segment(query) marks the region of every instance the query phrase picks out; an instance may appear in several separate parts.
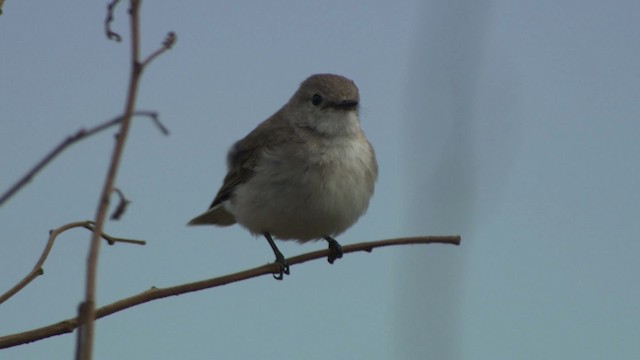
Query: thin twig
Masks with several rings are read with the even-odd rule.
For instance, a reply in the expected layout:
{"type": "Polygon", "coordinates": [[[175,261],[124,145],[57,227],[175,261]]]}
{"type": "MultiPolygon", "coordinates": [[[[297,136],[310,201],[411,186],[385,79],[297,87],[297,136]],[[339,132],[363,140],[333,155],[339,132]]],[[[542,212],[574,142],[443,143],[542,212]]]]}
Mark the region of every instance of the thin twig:
{"type": "MultiPolygon", "coordinates": [[[[145,291],[130,297],[122,299],[97,309],[95,313],[96,319],[104,317],[150,301],[216,287],[268,274],[276,274],[280,272],[279,266],[273,263],[223,276],[165,288],[159,288],[153,287],[145,291]]],[[[16,346],[71,332],[78,328],[78,318],[74,317],[40,328],[20,333],[0,337],[0,349],[16,346]]],[[[362,251],[371,252],[374,248],[398,245],[439,243],[444,244],[459,245],[461,241],[460,236],[430,236],[422,237],[403,238],[368,242],[342,246],[344,254],[362,251]]],[[[328,249],[303,254],[289,258],[287,261],[290,266],[313,260],[326,258],[329,253],[328,249]]]]}
{"type": "Polygon", "coordinates": [[[105,21],[105,31],[106,35],[109,40],[113,40],[119,43],[122,39],[122,37],[111,29],[111,25],[114,19],[113,13],[116,7],[120,0],[114,0],[107,5],[107,15],[105,21]]]}
{"type": "MultiPolygon", "coordinates": [[[[0,304],[4,303],[7,300],[23,289],[27,285],[39,276],[44,274],[43,265],[47,258],[52,248],[57,237],[62,233],[73,228],[82,227],[94,232],[93,222],[89,221],[80,221],[67,224],[59,228],[50,231],[50,234],[42,254],[30,272],[19,282],[5,293],[0,296],[0,304]]],[[[101,235],[111,246],[117,242],[129,243],[141,245],[146,245],[145,241],[138,240],[124,239],[113,237],[107,234],[103,233],[101,235]]]]}
{"type": "Polygon", "coordinates": [[[119,199],[118,206],[117,204],[116,208],[110,217],[111,220],[119,220],[126,210],[127,206],[130,204],[130,200],[127,199],[124,194],[120,189],[116,188],[114,188],[114,192],[118,195],[119,199]]]}
{"type": "Polygon", "coordinates": [[[162,43],[162,47],[161,47],[149,55],[147,57],[141,64],[144,69],[149,63],[166,51],[172,48],[175,43],[177,39],[175,32],[169,32],[165,39],[162,43]]]}
{"type": "MultiPolygon", "coordinates": [[[[103,232],[102,234],[101,232],[101,236],[106,242],[107,240],[108,245],[113,245],[117,243],[126,243],[138,245],[146,245],[146,241],[142,240],[139,240],[123,238],[115,237],[107,234],[103,232]]],[[[89,222],[88,226],[83,226],[87,229],[91,231],[95,231],[95,228],[93,222],[89,222]]]]}
{"type": "MultiPolygon", "coordinates": [[[[40,161],[26,174],[20,179],[0,197],[0,207],[23,187],[29,183],[35,176],[40,171],[68,147],[81,140],[89,137],[95,134],[121,122],[124,117],[121,115],[87,130],[83,129],[78,130],[75,134],[69,136],[64,140],[40,161]]],[[[156,112],[148,111],[138,111],[133,114],[139,116],[147,116],[153,120],[163,134],[167,135],[169,131],[160,122],[156,112]]]]}
{"type": "MultiPolygon", "coordinates": [[[[169,131],[160,121],[157,115],[157,113],[153,113],[153,115],[151,114],[149,114],[152,120],[161,132],[166,136],[170,135],[169,134],[169,131]]],[[[133,113],[134,116],[138,115],[140,112],[141,111],[137,111],[133,113]]]]}

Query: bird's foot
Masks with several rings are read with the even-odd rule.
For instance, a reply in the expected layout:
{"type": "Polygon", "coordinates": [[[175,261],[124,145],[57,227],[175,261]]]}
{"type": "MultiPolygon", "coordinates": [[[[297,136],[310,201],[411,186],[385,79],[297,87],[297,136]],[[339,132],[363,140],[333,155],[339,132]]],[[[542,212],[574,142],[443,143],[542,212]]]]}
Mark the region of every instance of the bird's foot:
{"type": "Polygon", "coordinates": [[[290,274],[289,267],[289,266],[286,260],[283,255],[279,252],[277,254],[276,252],[276,257],[275,264],[277,264],[279,268],[279,273],[274,273],[273,276],[276,280],[282,280],[284,274],[288,275],[290,274]]]}
{"type": "Polygon", "coordinates": [[[275,263],[279,266],[279,273],[273,273],[273,277],[277,280],[282,280],[284,274],[289,275],[289,266],[284,256],[279,250],[276,245],[270,233],[266,232],[262,235],[264,235],[271,247],[276,257],[275,263]]]}
{"type": "Polygon", "coordinates": [[[343,254],[342,246],[334,239],[329,236],[324,237],[324,239],[328,242],[329,254],[327,258],[328,262],[332,265],[336,259],[341,258],[342,258],[343,254]]]}

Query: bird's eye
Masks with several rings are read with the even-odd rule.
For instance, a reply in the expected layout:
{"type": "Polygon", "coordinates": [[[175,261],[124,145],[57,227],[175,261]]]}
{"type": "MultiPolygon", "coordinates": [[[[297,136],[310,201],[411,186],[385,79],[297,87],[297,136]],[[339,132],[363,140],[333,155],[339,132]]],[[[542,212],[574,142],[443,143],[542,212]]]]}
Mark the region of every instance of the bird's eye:
{"type": "Polygon", "coordinates": [[[316,93],[316,94],[313,95],[311,101],[312,99],[312,103],[314,106],[318,106],[321,103],[323,99],[322,96],[316,93]]]}

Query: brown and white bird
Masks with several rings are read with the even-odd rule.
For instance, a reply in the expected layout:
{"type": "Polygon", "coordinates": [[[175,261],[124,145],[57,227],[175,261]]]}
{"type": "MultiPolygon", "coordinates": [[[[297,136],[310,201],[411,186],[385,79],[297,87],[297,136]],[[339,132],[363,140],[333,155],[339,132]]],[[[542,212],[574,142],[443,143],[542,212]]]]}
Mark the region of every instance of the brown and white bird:
{"type": "Polygon", "coordinates": [[[289,266],[274,242],[274,237],[280,240],[294,240],[302,243],[313,240],[325,239],[329,245],[329,263],[342,256],[342,248],[334,238],[352,226],[367,209],[373,192],[378,172],[376,157],[360,126],[358,112],[360,99],[358,89],[354,82],[342,76],[331,74],[316,74],[306,79],[288,102],[279,110],[231,147],[227,157],[228,174],[208,210],[190,221],[189,225],[212,225],[227,226],[238,223],[255,235],[263,235],[273,249],[280,272],[275,279],[282,279],[283,274],[289,274],[289,266]]]}

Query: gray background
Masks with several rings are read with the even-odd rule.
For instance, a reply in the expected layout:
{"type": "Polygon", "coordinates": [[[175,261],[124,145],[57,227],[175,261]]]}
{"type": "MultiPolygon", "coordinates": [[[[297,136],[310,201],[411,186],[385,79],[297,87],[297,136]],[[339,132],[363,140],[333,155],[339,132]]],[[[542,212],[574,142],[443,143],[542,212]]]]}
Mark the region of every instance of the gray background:
{"type": "MultiPolygon", "coordinates": [[[[224,157],[229,146],[278,109],[309,74],[329,71],[351,77],[361,89],[363,126],[379,157],[380,176],[369,212],[339,239],[343,244],[411,235],[462,234],[463,246],[403,246],[347,256],[330,267],[324,260],[294,267],[283,283],[266,277],[142,305],[98,321],[95,359],[295,359],[629,359],[640,358],[640,339],[639,234],[640,69],[640,1],[441,1],[371,2],[327,1],[266,2],[208,1],[144,1],[142,9],[143,55],[155,50],[169,29],[178,32],[178,44],[146,69],[137,108],[157,110],[172,134],[164,138],[147,119],[135,119],[117,184],[133,202],[121,222],[109,222],[106,229],[111,235],[148,240],[148,246],[102,246],[99,267],[98,300],[100,306],[155,286],[169,286],[237,271],[273,261],[269,245],[240,228],[187,228],[184,223],[207,208],[225,173],[224,157]]],[[[122,112],[128,74],[128,43],[107,42],[102,31],[106,2],[6,1],[0,25],[0,190],[4,190],[67,135],[110,118],[122,112]]],[[[110,131],[71,147],[0,210],[0,292],[9,288],[30,270],[43,248],[50,228],[93,217],[114,140],[110,131]]],[[[82,296],[89,232],[75,229],[60,237],[45,266],[45,274],[0,307],[0,335],[46,325],[72,316],[82,296]]],[[[64,335],[0,352],[1,359],[73,358],[75,335],[64,335]]],[[[321,244],[280,243],[281,250],[289,256],[325,247],[321,244]]],[[[117,13],[114,27],[127,39],[126,0],[117,13]]]]}

